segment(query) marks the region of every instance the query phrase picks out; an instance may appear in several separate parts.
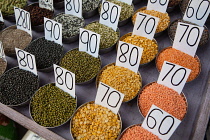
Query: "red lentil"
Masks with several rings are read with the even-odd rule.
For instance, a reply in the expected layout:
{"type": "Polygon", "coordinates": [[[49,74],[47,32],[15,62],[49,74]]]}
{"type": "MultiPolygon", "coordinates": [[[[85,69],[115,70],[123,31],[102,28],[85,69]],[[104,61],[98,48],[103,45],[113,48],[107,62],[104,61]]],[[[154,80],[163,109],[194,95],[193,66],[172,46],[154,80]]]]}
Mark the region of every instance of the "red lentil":
{"type": "Polygon", "coordinates": [[[167,112],[175,117],[180,120],[182,120],[184,117],[187,111],[187,104],[185,99],[184,96],[183,96],[179,94],[174,90],[158,83],[154,82],[144,87],[144,88],[138,99],[138,102],[139,108],[143,116],[146,117],[147,114],[153,104],[167,112]]]}

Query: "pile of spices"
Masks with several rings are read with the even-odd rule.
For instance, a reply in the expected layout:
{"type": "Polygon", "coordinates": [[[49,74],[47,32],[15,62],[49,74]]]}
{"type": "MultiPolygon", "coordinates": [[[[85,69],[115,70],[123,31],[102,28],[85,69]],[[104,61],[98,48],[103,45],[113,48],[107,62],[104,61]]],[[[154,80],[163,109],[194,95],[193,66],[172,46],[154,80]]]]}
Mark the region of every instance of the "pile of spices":
{"type": "Polygon", "coordinates": [[[30,109],[31,115],[34,121],[36,122],[40,125],[46,127],[55,127],[63,124],[68,121],[73,114],[76,108],[76,99],[71,96],[70,95],[69,93],[65,92],[59,88],[54,85],[56,84],[47,84],[46,86],[40,87],[33,97],[30,104],[30,109]]]}
{"type": "Polygon", "coordinates": [[[127,68],[122,67],[118,66],[115,66],[115,64],[112,64],[105,66],[101,72],[99,76],[99,81],[104,83],[119,91],[125,95],[123,101],[124,102],[128,101],[134,98],[138,93],[139,92],[142,85],[142,80],[140,76],[140,75],[132,71],[127,68]]]}
{"type": "Polygon", "coordinates": [[[200,62],[198,58],[199,57],[193,57],[183,52],[173,48],[169,47],[160,52],[159,55],[157,57],[156,62],[156,66],[159,72],[160,71],[161,71],[162,66],[165,60],[166,61],[171,62],[189,69],[191,69],[191,72],[187,80],[187,82],[194,80],[199,74],[200,72],[200,62]]]}
{"type": "Polygon", "coordinates": [[[182,0],[169,0],[168,7],[173,7],[179,4],[182,0]]]}
{"type": "Polygon", "coordinates": [[[35,55],[36,63],[38,69],[43,69],[48,68],[59,62],[59,61],[63,54],[63,46],[52,41],[47,40],[43,37],[41,37],[31,42],[25,49],[25,51],[26,51],[34,55],[35,55]]]}
{"type": "MultiPolygon", "coordinates": [[[[197,25],[187,21],[185,21],[181,19],[178,19],[176,20],[170,24],[169,29],[169,33],[168,31],[169,37],[173,40],[174,40],[176,32],[177,26],[178,26],[178,22],[181,22],[194,25],[197,25]]],[[[207,27],[205,26],[204,25],[203,35],[202,33],[201,39],[199,43],[199,46],[201,46],[207,43],[209,39],[209,32],[207,27]]]]}
{"type": "Polygon", "coordinates": [[[14,6],[20,8],[24,8],[22,7],[26,6],[27,2],[27,0],[0,0],[0,8],[3,16],[6,16],[14,14],[14,6]]]}
{"type": "Polygon", "coordinates": [[[4,22],[0,21],[0,29],[1,31],[4,27],[4,22]]]}
{"type": "Polygon", "coordinates": [[[44,8],[40,8],[38,3],[33,3],[35,4],[32,4],[24,8],[24,10],[28,11],[30,13],[31,23],[32,26],[36,26],[44,24],[44,17],[51,19],[53,16],[54,12],[50,10],[44,8]]]}
{"type": "Polygon", "coordinates": [[[2,58],[0,58],[0,77],[5,71],[7,66],[7,62],[2,58]]]}
{"type": "Polygon", "coordinates": [[[37,76],[31,72],[27,71],[18,68],[14,68],[7,71],[1,76],[0,81],[0,102],[6,105],[18,105],[24,103],[30,99],[34,93],[38,88],[39,83],[38,82],[38,76],[37,76]]]}
{"type": "Polygon", "coordinates": [[[30,43],[32,39],[31,35],[24,31],[16,28],[16,26],[11,26],[7,28],[1,32],[0,33],[0,40],[3,44],[5,54],[10,56],[11,55],[15,55],[15,48],[23,49],[30,43]]]}
{"type": "Polygon", "coordinates": [[[91,31],[92,31],[101,35],[100,40],[100,49],[104,49],[112,47],[117,42],[119,38],[119,33],[115,31],[111,28],[105,25],[101,24],[97,21],[98,22],[93,22],[89,24],[84,28],[91,31]]]}
{"type": "Polygon", "coordinates": [[[82,0],[82,7],[83,13],[89,12],[95,10],[97,8],[98,8],[100,1],[101,0],[82,0]]]}
{"type": "Polygon", "coordinates": [[[85,23],[85,22],[83,18],[79,18],[79,17],[67,14],[63,14],[63,13],[58,15],[53,19],[56,21],[62,24],[62,37],[65,38],[70,38],[74,36],[79,34],[80,30],[80,28],[84,27],[85,23]]]}
{"type": "Polygon", "coordinates": [[[129,43],[143,48],[143,52],[142,57],[140,63],[141,64],[145,64],[151,62],[155,57],[158,52],[158,45],[156,41],[155,40],[151,40],[141,36],[133,35],[130,33],[127,34],[121,37],[121,41],[129,43]]]}
{"type": "Polygon", "coordinates": [[[100,105],[95,104],[90,102],[86,104],[79,108],[73,117],[71,123],[71,131],[74,139],[80,140],[113,140],[117,139],[119,132],[120,134],[121,128],[121,121],[118,115],[113,113],[111,110],[100,105]]]}
{"type": "Polygon", "coordinates": [[[184,117],[187,111],[187,104],[185,99],[184,96],[179,94],[179,93],[172,89],[158,83],[154,82],[144,87],[139,97],[138,102],[139,108],[143,116],[146,117],[150,109],[153,104],[158,107],[162,109],[172,115],[176,118],[180,120],[182,120],[184,117]]]}
{"type": "MultiPolygon", "coordinates": [[[[115,4],[121,7],[121,11],[119,19],[119,21],[121,21],[125,20],[129,18],[133,15],[134,11],[134,9],[133,5],[130,5],[124,2],[123,2],[116,0],[107,0],[107,1],[115,4]]],[[[101,7],[100,5],[99,12],[101,12],[101,7]]]]}
{"type": "Polygon", "coordinates": [[[62,59],[61,60],[59,64],[62,67],[74,73],[75,73],[76,83],[81,83],[86,82],[94,78],[98,73],[101,67],[101,60],[92,56],[85,52],[79,51],[78,48],[76,49],[74,49],[66,53],[62,59]]]}
{"type": "Polygon", "coordinates": [[[120,140],[161,140],[157,137],[159,136],[157,136],[145,129],[139,125],[134,125],[136,126],[132,126],[128,128],[123,132],[121,137],[120,140]]]}
{"type": "Polygon", "coordinates": [[[146,10],[146,7],[144,7],[139,9],[135,12],[135,13],[132,18],[132,22],[135,23],[138,11],[139,12],[144,13],[149,15],[154,16],[159,18],[159,22],[157,27],[156,32],[157,33],[161,32],[168,28],[170,22],[170,18],[168,14],[169,13],[162,13],[158,11],[150,10],[146,10]]]}

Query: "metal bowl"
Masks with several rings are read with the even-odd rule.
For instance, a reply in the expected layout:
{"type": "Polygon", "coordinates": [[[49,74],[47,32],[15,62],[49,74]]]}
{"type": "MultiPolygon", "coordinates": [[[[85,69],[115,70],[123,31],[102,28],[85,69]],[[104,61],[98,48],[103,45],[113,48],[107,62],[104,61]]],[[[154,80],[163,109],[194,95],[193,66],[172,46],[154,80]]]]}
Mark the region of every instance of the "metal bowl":
{"type": "Polygon", "coordinates": [[[100,4],[100,0],[98,3],[98,6],[94,9],[91,11],[86,12],[88,11],[85,12],[84,10],[82,13],[83,18],[87,19],[92,17],[97,14],[99,9],[98,8],[100,4]]]}
{"type": "Polygon", "coordinates": [[[118,140],[120,140],[127,130],[135,126],[141,126],[141,124],[133,124],[135,125],[131,125],[124,129],[120,135],[117,139],[118,140]]]}
{"type": "Polygon", "coordinates": [[[56,9],[60,9],[64,8],[64,0],[63,1],[55,3],[53,3],[54,8],[56,9]]]}

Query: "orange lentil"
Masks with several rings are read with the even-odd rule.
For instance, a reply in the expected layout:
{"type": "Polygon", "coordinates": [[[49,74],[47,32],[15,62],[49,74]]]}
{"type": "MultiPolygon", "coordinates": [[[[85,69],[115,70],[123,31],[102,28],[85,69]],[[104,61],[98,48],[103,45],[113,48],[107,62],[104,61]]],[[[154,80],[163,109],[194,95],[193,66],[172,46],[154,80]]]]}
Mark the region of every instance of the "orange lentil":
{"type": "Polygon", "coordinates": [[[132,17],[132,22],[135,23],[138,11],[139,12],[144,13],[149,15],[154,16],[159,18],[159,22],[157,27],[156,32],[157,33],[161,32],[168,28],[170,22],[170,18],[168,14],[169,13],[162,13],[158,11],[152,10],[146,10],[146,7],[145,7],[138,9],[132,17]]]}
{"type": "Polygon", "coordinates": [[[187,80],[187,82],[194,80],[199,74],[200,72],[200,62],[198,58],[194,57],[191,56],[185,53],[173,48],[169,47],[168,47],[160,53],[157,57],[156,64],[158,71],[161,71],[162,66],[164,62],[165,61],[166,61],[177,64],[186,68],[191,69],[191,72],[187,80]]]}
{"type": "Polygon", "coordinates": [[[121,140],[161,140],[158,137],[142,127],[137,125],[133,126],[127,129],[123,134],[120,139],[121,140]]]}
{"type": "Polygon", "coordinates": [[[149,85],[145,86],[140,95],[138,100],[138,104],[141,112],[145,118],[148,113],[148,112],[153,104],[167,112],[175,117],[180,120],[182,120],[184,117],[187,111],[187,104],[185,99],[184,96],[183,96],[179,94],[174,90],[158,83],[154,82],[149,85]]]}

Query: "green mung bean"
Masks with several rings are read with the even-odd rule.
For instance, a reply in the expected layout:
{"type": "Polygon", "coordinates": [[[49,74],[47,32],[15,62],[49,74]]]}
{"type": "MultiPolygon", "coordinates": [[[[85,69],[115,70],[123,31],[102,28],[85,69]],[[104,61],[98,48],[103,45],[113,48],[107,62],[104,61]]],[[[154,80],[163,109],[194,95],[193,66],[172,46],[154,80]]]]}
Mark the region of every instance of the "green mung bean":
{"type": "Polygon", "coordinates": [[[33,97],[31,101],[30,107],[31,111],[31,115],[34,120],[34,121],[43,126],[48,127],[53,127],[61,125],[68,121],[73,114],[76,108],[76,99],[71,96],[66,92],[55,86],[55,84],[47,84],[39,89],[33,97]]]}
{"type": "Polygon", "coordinates": [[[82,7],[83,13],[92,11],[98,7],[99,5],[100,0],[82,0],[82,7]]]}

